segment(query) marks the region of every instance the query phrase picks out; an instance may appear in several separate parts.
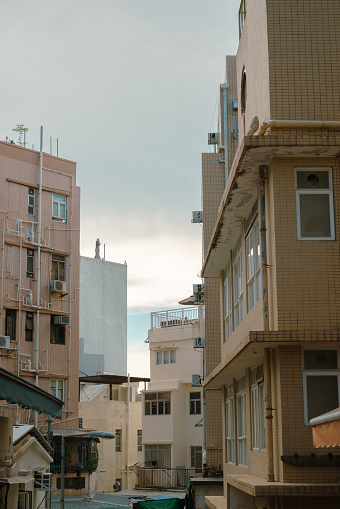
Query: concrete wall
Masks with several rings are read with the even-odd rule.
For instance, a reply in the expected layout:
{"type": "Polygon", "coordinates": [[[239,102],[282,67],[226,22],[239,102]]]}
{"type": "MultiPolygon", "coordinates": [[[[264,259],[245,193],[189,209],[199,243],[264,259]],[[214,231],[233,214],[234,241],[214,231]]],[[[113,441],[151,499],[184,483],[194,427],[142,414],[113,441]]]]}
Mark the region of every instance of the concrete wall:
{"type": "Polygon", "coordinates": [[[98,366],[97,355],[104,355],[104,370],[112,371],[115,375],[127,375],[127,265],[91,258],[81,257],[80,266],[80,337],[84,339],[84,355],[80,359],[80,370],[90,375],[96,375],[98,366]],[[93,359],[88,355],[94,355],[93,359]]]}

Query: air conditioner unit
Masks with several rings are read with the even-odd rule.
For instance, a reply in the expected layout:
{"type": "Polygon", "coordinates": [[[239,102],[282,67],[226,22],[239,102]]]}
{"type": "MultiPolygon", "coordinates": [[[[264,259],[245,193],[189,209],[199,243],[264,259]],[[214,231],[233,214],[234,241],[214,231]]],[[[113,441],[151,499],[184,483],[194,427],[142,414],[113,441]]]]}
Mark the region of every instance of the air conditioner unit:
{"type": "Polygon", "coordinates": [[[65,281],[53,280],[51,286],[51,290],[52,292],[56,292],[65,293],[66,291],[66,283],[65,281]]]}
{"type": "Polygon", "coordinates": [[[54,316],[54,324],[59,325],[68,325],[69,323],[69,316],[54,316]]]}
{"type": "Polygon", "coordinates": [[[218,144],[218,133],[208,133],[208,143],[209,145],[218,144]]]}
{"type": "Polygon", "coordinates": [[[52,473],[45,473],[35,472],[34,479],[34,487],[35,491],[52,491],[52,473]]]}
{"type": "Polygon", "coordinates": [[[203,221],[203,211],[192,211],[192,223],[202,223],[203,221]]]}
{"type": "Polygon", "coordinates": [[[8,336],[0,336],[0,348],[6,349],[10,349],[10,337],[8,336]]]}
{"type": "Polygon", "coordinates": [[[195,348],[204,348],[205,346],[205,338],[203,337],[196,337],[195,339],[194,337],[193,346],[195,348]]]}
{"type": "Polygon", "coordinates": [[[198,374],[193,374],[192,377],[192,386],[201,386],[201,376],[198,374]]]}

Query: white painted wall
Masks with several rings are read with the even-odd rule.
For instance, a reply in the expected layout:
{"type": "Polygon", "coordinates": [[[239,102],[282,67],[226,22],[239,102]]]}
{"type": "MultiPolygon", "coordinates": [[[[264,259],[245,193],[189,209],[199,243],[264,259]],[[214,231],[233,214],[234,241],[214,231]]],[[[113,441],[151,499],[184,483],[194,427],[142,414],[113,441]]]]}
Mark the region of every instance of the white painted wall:
{"type": "MultiPolygon", "coordinates": [[[[84,354],[104,355],[104,364],[103,369],[118,375],[127,375],[127,265],[84,257],[80,257],[80,284],[79,337],[84,339],[84,354]]],[[[80,358],[80,370],[85,372],[89,375],[96,374],[97,368],[93,368],[95,372],[89,372],[88,363],[84,366],[80,358]]]]}

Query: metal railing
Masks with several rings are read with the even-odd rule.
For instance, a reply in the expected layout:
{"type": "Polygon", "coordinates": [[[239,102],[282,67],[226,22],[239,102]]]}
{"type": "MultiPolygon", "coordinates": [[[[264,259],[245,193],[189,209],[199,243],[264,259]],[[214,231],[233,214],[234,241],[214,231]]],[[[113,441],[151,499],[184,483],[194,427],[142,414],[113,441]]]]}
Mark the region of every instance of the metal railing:
{"type": "Polygon", "coordinates": [[[165,328],[175,326],[180,326],[188,324],[194,324],[199,322],[198,305],[193,307],[189,307],[177,309],[155,312],[151,313],[151,329],[160,328],[165,328]]]}
{"type": "Polygon", "coordinates": [[[198,477],[202,475],[202,469],[198,469],[192,468],[188,469],[176,468],[159,468],[137,467],[132,468],[136,474],[136,488],[148,487],[163,488],[179,488],[186,487],[188,481],[190,477],[198,477]]]}

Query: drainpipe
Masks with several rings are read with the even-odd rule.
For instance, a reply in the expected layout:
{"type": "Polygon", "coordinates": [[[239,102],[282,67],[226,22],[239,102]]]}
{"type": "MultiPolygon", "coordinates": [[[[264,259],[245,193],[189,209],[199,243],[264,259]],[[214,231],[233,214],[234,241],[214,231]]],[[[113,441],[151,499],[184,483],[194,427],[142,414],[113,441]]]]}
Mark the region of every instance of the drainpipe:
{"type": "Polygon", "coordinates": [[[263,123],[258,133],[260,135],[264,135],[268,128],[272,127],[277,128],[310,128],[314,129],[317,128],[321,128],[340,129],[340,121],[313,121],[291,120],[268,120],[263,123]]]}
{"type": "Polygon", "coordinates": [[[127,480],[126,489],[129,489],[129,472],[128,468],[129,464],[129,445],[130,419],[130,373],[128,373],[128,382],[127,409],[127,427],[126,448],[126,478],[127,480]]]}
{"type": "Polygon", "coordinates": [[[266,241],[266,230],[265,207],[265,174],[267,167],[263,165],[259,167],[259,214],[260,222],[259,220],[260,238],[261,264],[262,280],[262,292],[263,308],[264,330],[267,331],[269,330],[268,297],[268,287],[267,270],[268,266],[267,264],[266,241]]]}
{"type": "Polygon", "coordinates": [[[271,384],[271,375],[270,352],[270,348],[264,348],[264,371],[265,393],[264,395],[265,399],[265,409],[266,413],[265,418],[266,443],[267,459],[267,482],[274,482],[274,474],[273,451],[273,434],[272,423],[273,417],[272,413],[271,384]]]}
{"type": "MultiPolygon", "coordinates": [[[[42,198],[42,173],[43,151],[43,128],[41,125],[40,132],[40,146],[39,169],[39,185],[38,208],[38,231],[37,254],[37,302],[36,325],[36,334],[35,357],[35,385],[38,386],[38,378],[39,374],[38,370],[39,364],[39,326],[40,304],[40,277],[41,279],[40,270],[41,242],[41,220],[42,198]]],[[[37,421],[38,415],[37,411],[35,411],[35,425],[37,428],[37,421]]]]}

